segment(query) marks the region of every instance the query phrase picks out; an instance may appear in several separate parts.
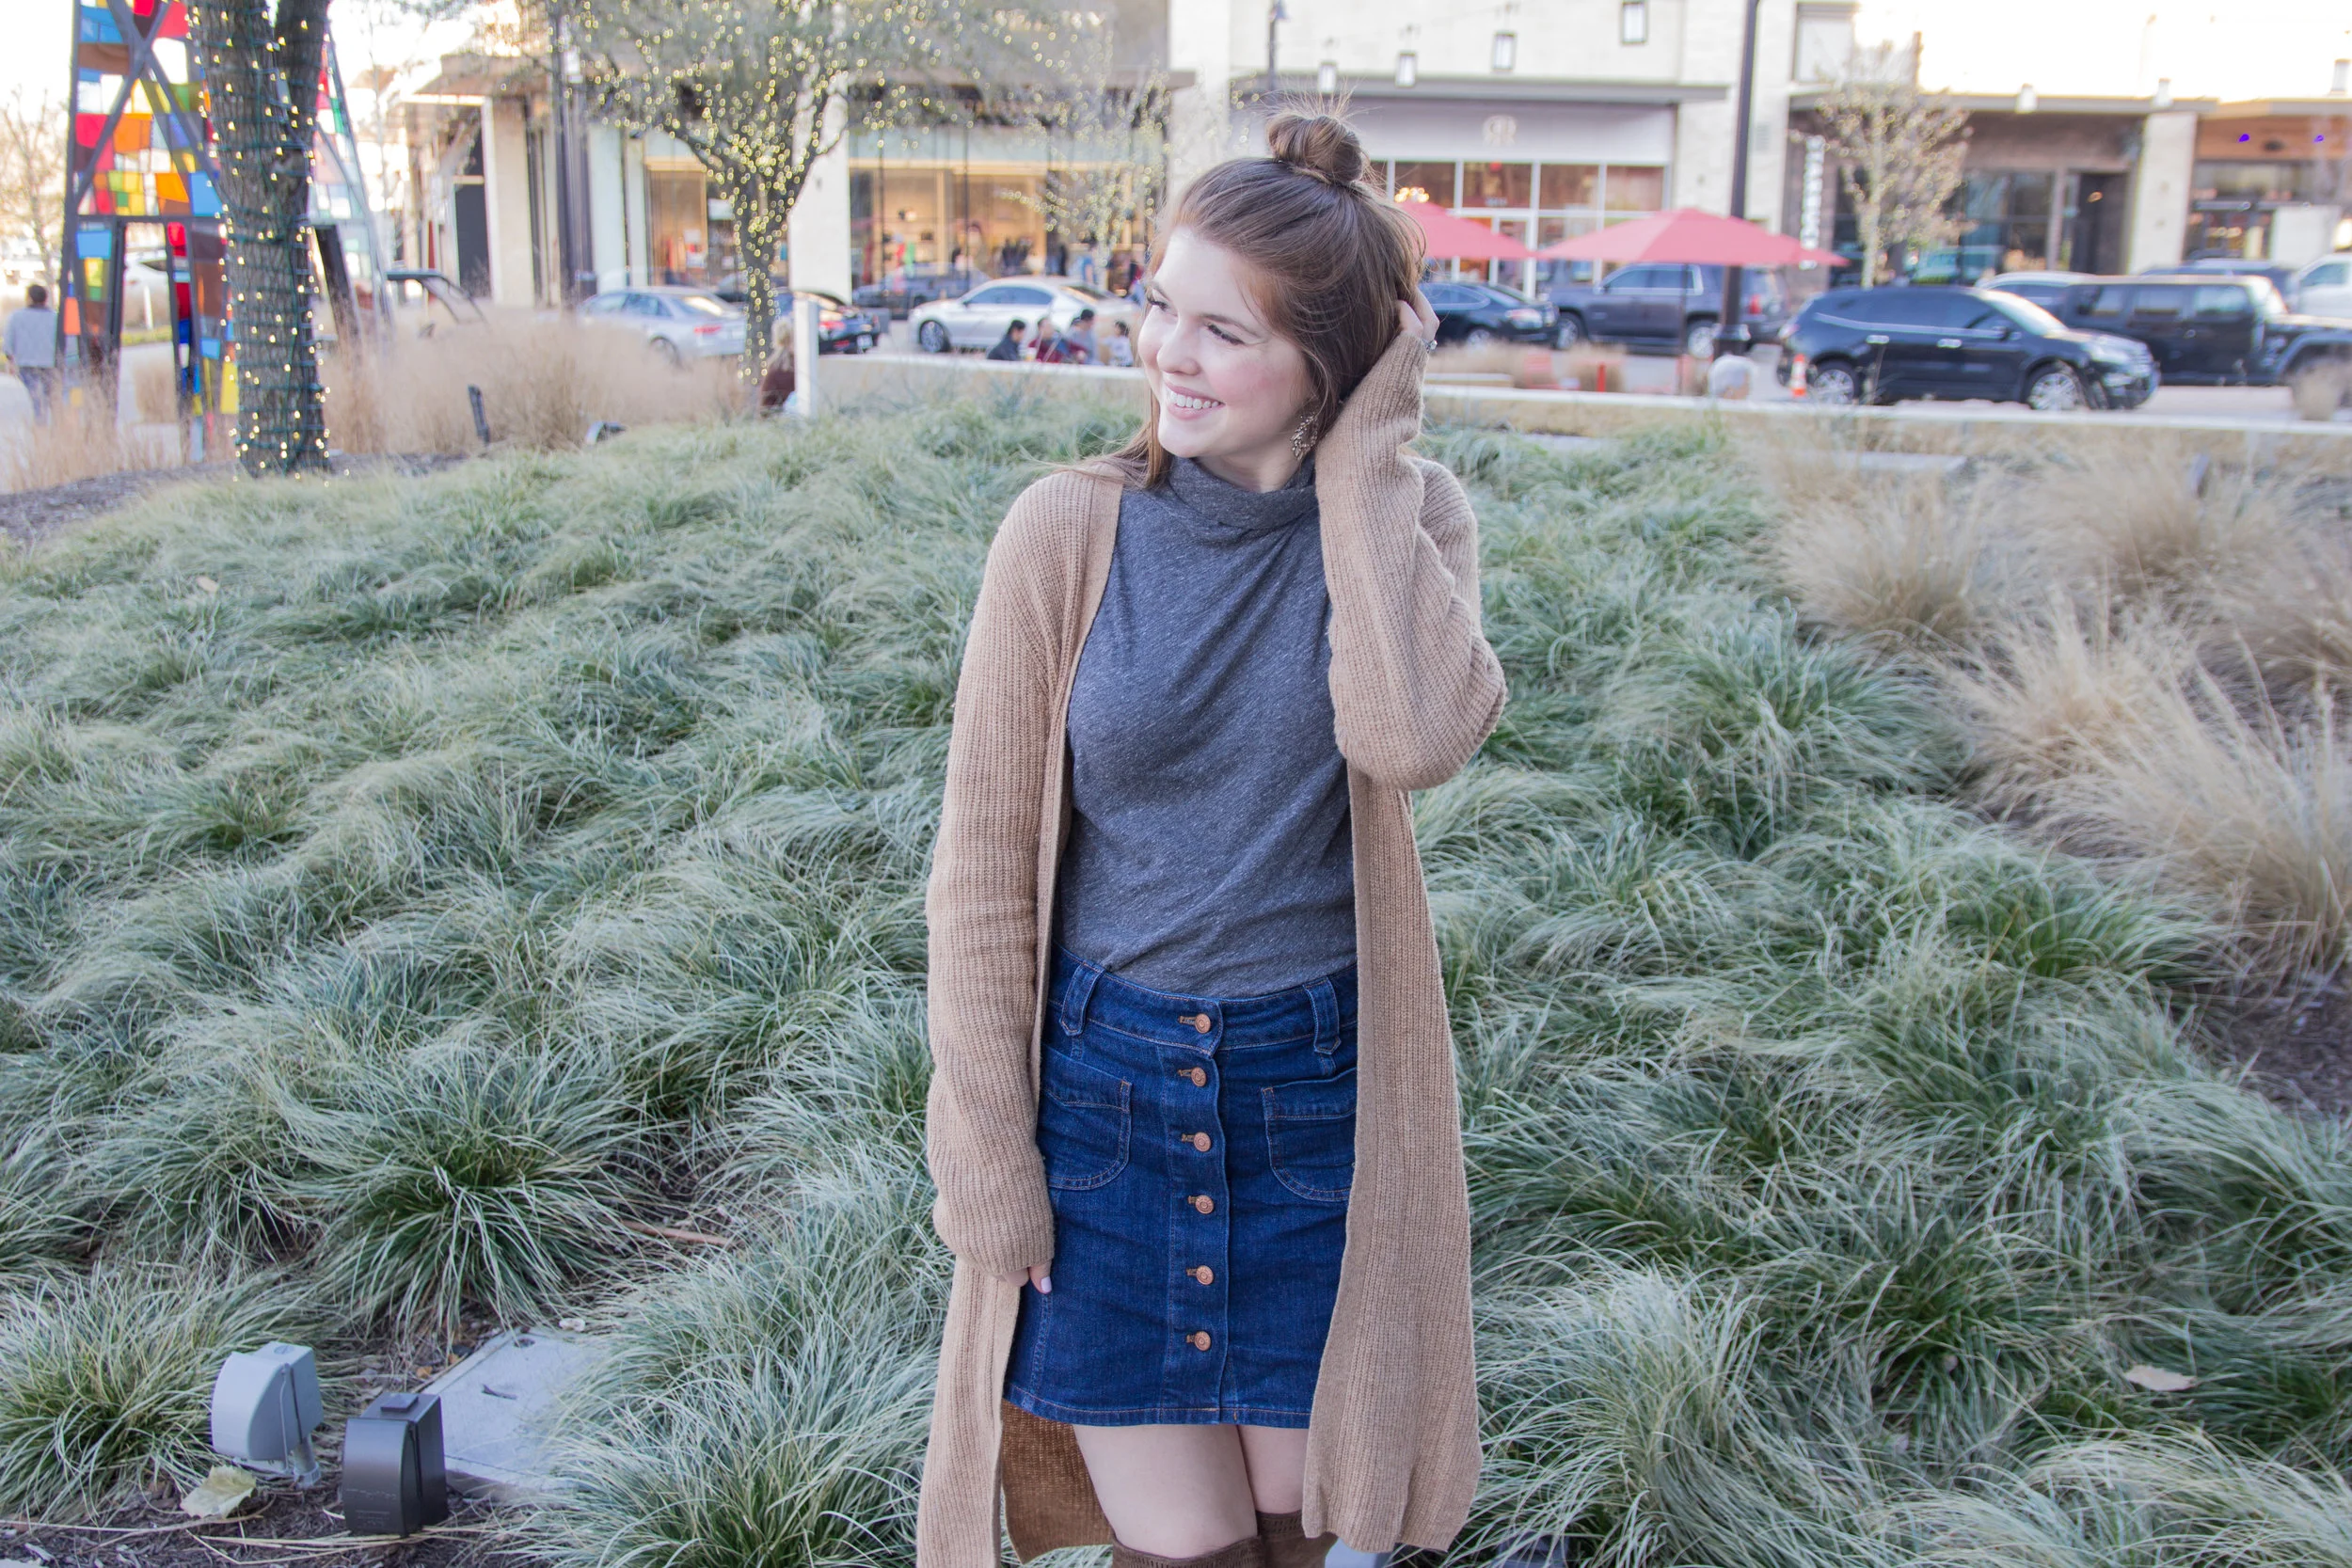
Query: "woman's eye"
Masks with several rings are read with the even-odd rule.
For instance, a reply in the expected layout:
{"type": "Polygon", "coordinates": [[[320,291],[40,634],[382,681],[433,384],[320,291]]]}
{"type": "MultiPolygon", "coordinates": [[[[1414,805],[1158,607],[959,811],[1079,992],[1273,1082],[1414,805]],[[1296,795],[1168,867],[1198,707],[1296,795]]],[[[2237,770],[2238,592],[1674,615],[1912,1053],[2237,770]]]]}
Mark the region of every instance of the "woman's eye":
{"type": "Polygon", "coordinates": [[[1218,327],[1211,326],[1210,331],[1216,336],[1227,342],[1238,346],[1242,341],[1218,327]]]}

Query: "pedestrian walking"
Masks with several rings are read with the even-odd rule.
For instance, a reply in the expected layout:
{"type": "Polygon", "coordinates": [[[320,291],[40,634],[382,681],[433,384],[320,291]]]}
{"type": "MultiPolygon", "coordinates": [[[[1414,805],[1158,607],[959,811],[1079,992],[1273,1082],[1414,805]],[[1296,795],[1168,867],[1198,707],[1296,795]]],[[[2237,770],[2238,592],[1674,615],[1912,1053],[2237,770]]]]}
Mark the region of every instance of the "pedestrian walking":
{"type": "Polygon", "coordinates": [[[918,1568],[993,1568],[1001,1520],[1018,1555],[1107,1543],[1115,1568],[1311,1568],[1448,1545],[1465,1523],[1481,1463],[1470,1298],[1469,1212],[1446,999],[1407,795],[1458,772],[1499,721],[1506,685],[1480,625],[1476,517],[1455,479],[1412,452],[1437,319],[1419,292],[1420,230],[1373,183],[1358,139],[1338,118],[1281,113],[1267,125],[1272,157],[1232,159],[1197,178],[1169,219],[1135,342],[1151,408],[1123,449],[1041,477],[1016,499],[987,553],[955,696],[944,803],[928,888],[932,1221],[956,1259],[918,1509],[918,1568]]]}
{"type": "Polygon", "coordinates": [[[1105,345],[1106,362],[1116,367],[1132,368],[1136,365],[1133,342],[1127,322],[1114,322],[1113,335],[1105,345]]]}
{"type": "Polygon", "coordinates": [[[998,341],[988,350],[985,357],[990,360],[1019,361],[1023,356],[1023,344],[1027,327],[1026,321],[1015,317],[1009,324],[1005,332],[998,341]]]}
{"type": "Polygon", "coordinates": [[[1062,336],[1066,358],[1072,363],[1091,364],[1098,361],[1096,312],[1090,308],[1081,309],[1069,329],[1062,336]]]}
{"type": "Polygon", "coordinates": [[[37,282],[26,289],[26,304],[10,314],[4,330],[0,330],[0,348],[28,393],[36,424],[49,424],[57,384],[58,314],[48,307],[49,290],[37,282]]]}

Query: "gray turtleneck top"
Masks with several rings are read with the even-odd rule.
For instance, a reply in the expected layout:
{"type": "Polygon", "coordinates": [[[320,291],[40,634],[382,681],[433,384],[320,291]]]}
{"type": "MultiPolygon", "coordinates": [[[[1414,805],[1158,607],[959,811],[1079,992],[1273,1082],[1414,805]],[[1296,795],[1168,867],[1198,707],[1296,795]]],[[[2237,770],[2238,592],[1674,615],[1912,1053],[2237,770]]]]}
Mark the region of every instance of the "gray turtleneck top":
{"type": "Polygon", "coordinates": [[[1165,487],[1125,494],[1103,598],[1080,654],[1068,709],[1073,818],[1057,881],[1056,940],[1075,954],[1143,987],[1190,995],[1248,996],[1304,983],[1346,964],[1355,955],[1353,864],[1347,785],[1328,687],[1328,606],[1311,459],[1282,489],[1251,493],[1179,458],[1165,487]]]}

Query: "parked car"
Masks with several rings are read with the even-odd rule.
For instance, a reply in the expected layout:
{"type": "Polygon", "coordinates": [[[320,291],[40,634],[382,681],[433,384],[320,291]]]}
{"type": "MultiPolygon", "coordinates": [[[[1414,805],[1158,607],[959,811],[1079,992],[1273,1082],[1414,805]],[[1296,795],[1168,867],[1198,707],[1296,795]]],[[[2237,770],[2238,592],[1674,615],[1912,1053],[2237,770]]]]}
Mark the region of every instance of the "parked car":
{"type": "Polygon", "coordinates": [[[961,349],[985,349],[994,344],[1016,317],[1034,325],[1041,319],[1051,318],[1058,328],[1067,327],[1083,309],[1096,311],[1098,334],[1108,334],[1115,321],[1132,320],[1133,307],[1098,288],[1065,277],[1045,275],[996,279],[954,299],[935,300],[914,309],[910,315],[918,346],[930,354],[961,349]]]}
{"type": "Polygon", "coordinates": [[[1556,307],[1510,288],[1475,280],[1436,280],[1422,284],[1422,293],[1438,319],[1437,341],[1440,343],[1477,347],[1500,341],[1530,342],[1548,345],[1552,341],[1560,316],[1556,307]]]}
{"type": "Polygon", "coordinates": [[[1806,305],[1786,331],[1777,376],[1819,404],[1892,403],[1907,399],[2015,401],[2041,411],[2136,407],[2153,394],[2161,378],[2153,356],[2141,344],[2111,335],[2076,331],[2028,300],[2002,292],[1947,285],[1831,290],[1806,305]]]}
{"type": "Polygon", "coordinates": [[[745,347],[746,319],[742,310],[706,288],[660,284],[598,293],[580,308],[582,321],[597,326],[639,333],[653,355],[675,366],[694,358],[741,355],[745,347]]]}
{"type": "Polygon", "coordinates": [[[2292,313],[2267,278],[2257,275],[2144,275],[2129,277],[2091,278],[2037,293],[2037,301],[2070,326],[2129,338],[2150,348],[2168,384],[2280,386],[2304,370],[2313,353],[2330,353],[2352,333],[2352,325],[2292,313]]]}
{"type": "MultiPolygon", "coordinates": [[[[819,353],[864,353],[888,338],[888,318],[881,313],[863,309],[827,291],[806,290],[808,293],[820,301],[819,353]]],[[[748,303],[740,273],[731,273],[711,287],[711,292],[723,301],[741,309],[748,303]]],[[[790,320],[795,292],[781,277],[772,277],[775,317],[779,323],[790,320]]]]}
{"type": "Polygon", "coordinates": [[[2098,275],[2066,271],[2021,271],[1997,275],[1979,286],[2015,294],[2049,309],[2053,301],[2062,300],[2067,290],[2078,284],[2098,281],[2098,275]]]}
{"type": "Polygon", "coordinates": [[[2352,253],[2338,252],[2306,263],[2282,289],[2293,309],[2300,313],[2322,318],[2352,319],[2352,253]]]}
{"type": "MultiPolygon", "coordinates": [[[[1598,285],[1559,284],[1549,294],[1559,312],[1556,341],[1560,348],[1573,347],[1580,340],[1673,348],[1698,356],[1711,356],[1721,309],[1724,269],[1716,265],[1643,262],[1622,267],[1598,285]]],[[[1788,295],[1778,273],[1771,269],[1744,269],[1742,320],[1753,341],[1778,341],[1788,315],[1788,295]]]]}
{"type": "Polygon", "coordinates": [[[959,298],[989,278],[973,269],[932,266],[907,266],[891,270],[880,282],[854,289],[851,300],[862,309],[884,310],[894,319],[902,319],[918,307],[937,300],[959,298]]]}
{"type": "Polygon", "coordinates": [[[2296,280],[2297,269],[2292,265],[2260,259],[2241,257],[2203,257],[2168,265],[2160,264],[2142,269],[2141,276],[2208,276],[2265,277],[2290,303],[2296,299],[2296,280]]]}
{"type": "MultiPolygon", "coordinates": [[[[865,353],[887,338],[888,321],[885,315],[859,309],[831,292],[813,290],[803,291],[820,301],[818,353],[865,353]]],[[[748,302],[739,274],[730,274],[712,286],[710,292],[728,304],[742,309],[748,302]]],[[[791,320],[795,293],[782,278],[773,278],[775,320],[781,324],[791,320]]]]}

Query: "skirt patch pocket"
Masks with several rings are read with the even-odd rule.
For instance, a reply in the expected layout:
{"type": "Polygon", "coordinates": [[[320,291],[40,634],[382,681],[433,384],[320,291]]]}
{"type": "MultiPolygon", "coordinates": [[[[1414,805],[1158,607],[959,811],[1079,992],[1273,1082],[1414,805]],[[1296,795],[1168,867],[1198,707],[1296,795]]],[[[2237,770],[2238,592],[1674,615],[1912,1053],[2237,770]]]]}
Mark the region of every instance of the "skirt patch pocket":
{"type": "Polygon", "coordinates": [[[1069,1191],[1097,1189],[1117,1178],[1128,1164],[1131,1119],[1129,1081],[1083,1062],[1073,1053],[1049,1048],[1041,1053],[1042,1094],[1040,1101],[1037,1142],[1043,1157],[1049,1188],[1069,1191]]]}
{"type": "Polygon", "coordinates": [[[1284,1187],[1301,1197],[1319,1202],[1345,1203],[1352,1185],[1355,1143],[1356,1069],[1351,1068],[1332,1076],[1269,1086],[1262,1090],[1270,1166],[1284,1187]]]}

